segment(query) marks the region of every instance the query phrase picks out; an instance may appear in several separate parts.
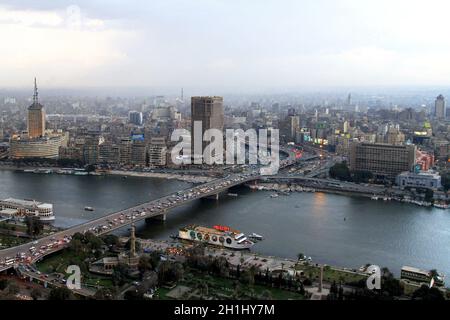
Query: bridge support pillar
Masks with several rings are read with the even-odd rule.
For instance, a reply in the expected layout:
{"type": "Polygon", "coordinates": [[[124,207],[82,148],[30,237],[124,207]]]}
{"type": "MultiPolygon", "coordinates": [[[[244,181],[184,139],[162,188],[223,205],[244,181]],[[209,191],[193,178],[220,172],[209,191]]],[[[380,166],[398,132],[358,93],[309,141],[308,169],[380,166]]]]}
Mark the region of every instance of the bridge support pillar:
{"type": "Polygon", "coordinates": [[[203,199],[217,200],[215,201],[219,200],[219,193],[216,194],[214,194],[206,197],[203,199]]]}
{"type": "Polygon", "coordinates": [[[163,213],[159,215],[153,217],[147,218],[145,220],[146,223],[158,222],[162,222],[166,221],[166,213],[163,213]]]}

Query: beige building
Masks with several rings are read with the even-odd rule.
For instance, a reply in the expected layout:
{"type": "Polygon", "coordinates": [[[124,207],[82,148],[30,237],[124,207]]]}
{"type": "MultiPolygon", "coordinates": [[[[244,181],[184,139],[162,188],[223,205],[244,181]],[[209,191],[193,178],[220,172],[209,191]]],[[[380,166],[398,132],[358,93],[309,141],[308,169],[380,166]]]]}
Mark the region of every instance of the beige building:
{"type": "Polygon", "coordinates": [[[393,179],[402,172],[409,171],[413,168],[416,160],[416,145],[398,145],[382,144],[360,143],[355,142],[350,145],[349,161],[350,163],[350,169],[353,171],[369,171],[379,177],[383,177],[393,179]]]}
{"type": "Polygon", "coordinates": [[[45,132],[45,112],[43,107],[38,101],[38,94],[36,80],[35,78],[35,85],[33,99],[33,103],[28,109],[28,117],[27,121],[28,135],[30,139],[37,138],[44,136],[45,132]]]}
{"type": "Polygon", "coordinates": [[[390,127],[387,132],[385,136],[385,142],[388,144],[396,145],[400,145],[404,144],[405,140],[405,136],[399,129],[394,127],[390,127]]]}
{"type": "Polygon", "coordinates": [[[38,92],[35,78],[35,83],[33,99],[33,104],[28,109],[27,125],[28,129],[28,133],[13,135],[10,140],[10,158],[14,159],[35,158],[45,158],[58,159],[60,147],[66,147],[68,140],[68,133],[64,133],[61,131],[46,132],[45,127],[45,114],[43,106],[38,101],[38,92]]]}
{"type": "Polygon", "coordinates": [[[130,165],[131,163],[132,142],[130,138],[124,138],[120,140],[119,151],[119,163],[122,165],[130,165]]]}
{"type": "Polygon", "coordinates": [[[434,114],[437,119],[445,119],[446,117],[446,103],[445,99],[443,95],[439,95],[436,99],[435,104],[435,110],[434,114]]]}
{"type": "MultiPolygon", "coordinates": [[[[214,129],[218,129],[223,131],[224,125],[223,97],[213,96],[204,96],[202,97],[191,97],[191,137],[194,138],[194,122],[198,121],[202,123],[202,138],[206,130],[214,128],[214,129]]],[[[202,154],[204,149],[209,143],[203,141],[202,154]]],[[[192,139],[192,146],[193,144],[194,139],[192,139]]],[[[194,152],[191,154],[195,156],[194,152]]]]}
{"type": "Polygon", "coordinates": [[[147,145],[146,145],[145,141],[142,141],[136,140],[132,142],[131,151],[131,162],[133,165],[140,166],[146,166],[147,145]]]}

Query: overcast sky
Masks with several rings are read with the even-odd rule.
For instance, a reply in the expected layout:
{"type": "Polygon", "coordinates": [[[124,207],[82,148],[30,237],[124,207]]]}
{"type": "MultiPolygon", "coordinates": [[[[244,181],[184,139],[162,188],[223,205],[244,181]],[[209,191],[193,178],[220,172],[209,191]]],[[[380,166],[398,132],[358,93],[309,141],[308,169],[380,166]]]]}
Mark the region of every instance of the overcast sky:
{"type": "Polygon", "coordinates": [[[0,4],[0,87],[30,87],[36,74],[42,86],[55,87],[88,86],[164,86],[173,87],[192,86],[257,88],[269,87],[384,86],[432,85],[450,85],[450,2],[446,0],[227,0],[91,0],[87,1],[43,0],[37,1],[3,0],[0,4]]]}

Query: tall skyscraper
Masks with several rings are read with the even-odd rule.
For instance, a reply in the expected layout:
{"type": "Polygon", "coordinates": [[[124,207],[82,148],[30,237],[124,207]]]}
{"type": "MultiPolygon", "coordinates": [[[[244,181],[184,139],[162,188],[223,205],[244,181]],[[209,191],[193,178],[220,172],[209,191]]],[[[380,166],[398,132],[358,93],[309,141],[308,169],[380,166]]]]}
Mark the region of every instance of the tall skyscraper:
{"type": "Polygon", "coordinates": [[[445,99],[443,95],[439,95],[436,99],[435,104],[435,114],[434,114],[437,119],[445,119],[446,117],[446,103],[445,99]]]}
{"type": "Polygon", "coordinates": [[[291,115],[287,117],[287,123],[288,135],[291,140],[295,140],[296,134],[299,129],[300,131],[300,117],[295,115],[291,115]]]}
{"type": "Polygon", "coordinates": [[[43,106],[39,103],[38,98],[38,91],[37,87],[36,78],[35,79],[34,88],[33,103],[28,109],[28,125],[27,123],[28,130],[28,134],[30,138],[36,138],[44,136],[45,132],[45,112],[43,106]]]}
{"type": "Polygon", "coordinates": [[[129,114],[129,122],[135,125],[137,125],[139,126],[143,124],[143,116],[142,112],[134,111],[130,111],[129,114]]]}
{"type": "MultiPolygon", "coordinates": [[[[202,138],[206,130],[211,129],[216,129],[223,130],[224,126],[224,118],[223,101],[223,97],[213,96],[205,96],[201,97],[191,97],[191,130],[192,142],[195,135],[194,130],[194,122],[199,121],[202,123],[202,138]]],[[[202,152],[207,144],[209,142],[203,142],[202,152]]],[[[196,155],[193,150],[192,155],[196,155]]]]}

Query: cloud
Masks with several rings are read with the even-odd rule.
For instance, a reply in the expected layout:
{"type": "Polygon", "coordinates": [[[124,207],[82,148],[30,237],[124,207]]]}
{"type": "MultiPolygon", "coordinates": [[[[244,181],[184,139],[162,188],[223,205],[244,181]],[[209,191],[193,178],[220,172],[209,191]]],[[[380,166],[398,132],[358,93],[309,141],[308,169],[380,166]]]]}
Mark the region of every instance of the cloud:
{"type": "Polygon", "coordinates": [[[0,84],[7,86],[21,86],[29,83],[33,76],[38,75],[41,83],[55,85],[97,85],[102,79],[95,76],[95,71],[108,66],[124,63],[128,60],[128,54],[120,47],[134,37],[132,33],[111,27],[104,21],[87,17],[83,15],[79,7],[73,6],[55,11],[44,11],[10,10],[0,7],[0,37],[4,45],[2,49],[0,84]]]}
{"type": "Polygon", "coordinates": [[[447,85],[450,81],[450,43],[447,39],[447,14],[450,10],[450,2],[443,0],[430,0],[425,3],[418,0],[339,0],[285,0],[281,1],[193,0],[129,0],[57,1],[5,0],[0,8],[0,37],[4,43],[0,65],[0,85],[7,86],[25,85],[36,74],[51,86],[95,85],[150,86],[230,86],[253,87],[263,86],[416,85],[447,85]]]}

